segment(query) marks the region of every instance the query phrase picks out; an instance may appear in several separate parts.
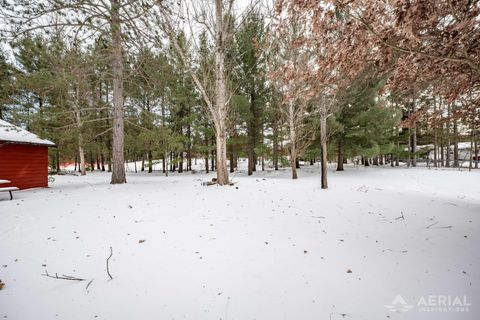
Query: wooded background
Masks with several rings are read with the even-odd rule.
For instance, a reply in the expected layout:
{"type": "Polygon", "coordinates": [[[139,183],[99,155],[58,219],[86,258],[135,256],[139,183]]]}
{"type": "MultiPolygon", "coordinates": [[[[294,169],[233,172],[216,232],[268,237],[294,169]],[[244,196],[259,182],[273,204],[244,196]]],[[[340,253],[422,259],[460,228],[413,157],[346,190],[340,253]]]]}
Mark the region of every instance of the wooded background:
{"type": "Polygon", "coordinates": [[[206,172],[216,171],[219,185],[229,184],[229,173],[236,171],[238,159],[247,158],[249,176],[257,170],[290,166],[294,180],[301,161],[322,163],[322,188],[328,188],[326,163],[335,160],[340,171],[347,159],[366,165],[399,165],[401,160],[411,166],[428,159],[432,166],[457,167],[466,160],[471,168],[478,168],[480,55],[479,1],[361,0],[280,0],[241,6],[234,0],[196,1],[128,0],[6,1],[1,4],[2,46],[0,53],[0,118],[21,126],[55,142],[58,147],[49,151],[52,170],[60,170],[60,163],[72,162],[83,175],[89,170],[112,171],[112,183],[126,183],[124,162],[141,161],[138,170],[152,172],[154,161],[162,161],[164,173],[190,171],[196,159],[203,159],[206,172]],[[468,144],[468,159],[459,155],[459,142],[468,144]]]}

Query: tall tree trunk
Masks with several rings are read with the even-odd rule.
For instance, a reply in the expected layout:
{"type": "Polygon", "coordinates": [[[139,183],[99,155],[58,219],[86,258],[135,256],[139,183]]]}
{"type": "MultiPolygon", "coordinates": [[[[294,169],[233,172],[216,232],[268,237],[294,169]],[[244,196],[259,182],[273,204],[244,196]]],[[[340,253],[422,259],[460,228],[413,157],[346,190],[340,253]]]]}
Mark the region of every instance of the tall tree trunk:
{"type": "Polygon", "coordinates": [[[90,170],[93,171],[95,170],[95,163],[92,152],[90,152],[90,163],[91,167],[90,170]]]}
{"type": "Polygon", "coordinates": [[[470,144],[469,161],[469,171],[471,171],[473,167],[473,161],[474,143],[474,132],[473,127],[470,132],[470,144]]]}
{"type": "Polygon", "coordinates": [[[168,151],[164,151],[163,158],[164,172],[166,177],[168,177],[168,172],[169,172],[168,168],[169,164],[168,158],[169,159],[168,151]]]}
{"type": "Polygon", "coordinates": [[[475,168],[478,168],[478,165],[480,161],[479,156],[479,149],[478,142],[475,134],[475,140],[474,138],[475,142],[474,141],[475,145],[475,168]]]}
{"type": "Polygon", "coordinates": [[[205,149],[206,147],[205,156],[205,167],[206,173],[209,173],[209,160],[208,143],[208,138],[206,132],[205,135],[205,149]]]}
{"type": "Polygon", "coordinates": [[[343,147],[343,137],[339,137],[338,140],[338,148],[337,167],[337,171],[343,171],[343,147]]]}
{"type": "Polygon", "coordinates": [[[103,152],[102,152],[100,156],[101,158],[101,171],[103,171],[104,173],[105,169],[105,158],[103,152]]]}
{"type": "Polygon", "coordinates": [[[134,169],[135,173],[138,173],[137,168],[137,158],[135,153],[133,154],[134,158],[133,161],[134,159],[134,169]]]}
{"type": "MultiPolygon", "coordinates": [[[[439,127],[438,126],[439,142],[439,151],[438,149],[439,157],[439,166],[442,167],[444,166],[444,124],[442,120],[441,123],[439,127]]],[[[440,95],[438,102],[438,109],[440,112],[440,116],[443,121],[443,109],[442,98],[440,95]]]]}
{"type": "Polygon", "coordinates": [[[77,123],[77,127],[79,131],[78,134],[78,149],[80,162],[79,166],[79,170],[81,174],[82,175],[86,175],[85,155],[84,148],[83,144],[84,144],[83,138],[82,127],[80,117],[80,113],[77,109],[76,113],[77,123]]]}
{"type": "Polygon", "coordinates": [[[277,120],[275,119],[272,126],[273,133],[272,146],[272,152],[274,169],[277,170],[278,170],[278,127],[277,120]]]}
{"type": "Polygon", "coordinates": [[[294,119],[294,109],[293,102],[290,102],[288,106],[288,118],[289,122],[290,140],[290,161],[292,173],[292,179],[298,179],[296,163],[297,158],[296,141],[296,131],[294,119]]]}
{"type": "Polygon", "coordinates": [[[179,173],[183,173],[183,167],[184,157],[183,153],[185,152],[181,151],[179,154],[178,161],[179,161],[178,166],[178,171],[179,173]]]}
{"type": "Polygon", "coordinates": [[[292,175],[292,179],[298,179],[297,169],[296,164],[296,155],[297,151],[296,150],[295,143],[293,143],[293,144],[290,151],[290,160],[292,175]]]}
{"type": "Polygon", "coordinates": [[[152,173],[153,171],[153,157],[151,149],[150,151],[149,149],[147,153],[148,161],[148,173],[152,173]]]}
{"type": "Polygon", "coordinates": [[[412,131],[410,127],[408,130],[408,148],[407,163],[407,167],[409,167],[411,166],[411,162],[412,146],[412,131]]]}
{"type": "Polygon", "coordinates": [[[101,171],[99,170],[101,170],[101,166],[99,154],[97,152],[96,155],[96,160],[97,170],[101,171]]]}
{"type": "Polygon", "coordinates": [[[227,105],[226,96],[227,95],[226,88],[225,63],[225,35],[226,29],[224,25],[223,2],[222,0],[215,0],[216,15],[215,32],[216,39],[215,44],[215,75],[216,79],[215,84],[215,113],[213,116],[216,133],[216,158],[217,180],[217,184],[222,185],[229,185],[229,175],[227,165],[227,146],[226,139],[227,135],[226,130],[227,105]]]}
{"type": "Polygon", "coordinates": [[[166,152],[164,152],[164,154],[162,156],[162,173],[166,173],[167,169],[166,158],[165,159],[166,152]]]}
{"type": "Polygon", "coordinates": [[[192,169],[192,152],[191,133],[191,128],[190,124],[188,124],[187,129],[187,136],[188,140],[187,145],[187,171],[191,171],[192,169]]]}
{"type": "Polygon", "coordinates": [[[80,161],[79,168],[79,172],[80,172],[82,176],[87,174],[86,173],[85,158],[85,154],[83,146],[83,140],[81,137],[81,135],[79,135],[79,147],[78,145],[79,156],[80,161]]]}
{"type": "Polygon", "coordinates": [[[233,127],[232,134],[232,139],[230,147],[230,173],[234,173],[236,166],[236,147],[237,135],[237,131],[235,127],[233,127]]]}
{"type": "Polygon", "coordinates": [[[111,0],[111,20],[110,25],[112,36],[112,64],[113,86],[113,147],[112,152],[113,164],[111,182],[113,184],[119,184],[126,183],[126,178],[124,162],[124,108],[123,85],[123,69],[121,24],[120,15],[120,0],[111,0]]]}
{"type": "Polygon", "coordinates": [[[60,172],[61,168],[60,167],[60,153],[58,148],[56,148],[56,169],[57,173],[60,172]]]}
{"type": "MultiPolygon", "coordinates": [[[[412,145],[411,149],[412,159],[412,166],[415,167],[417,166],[417,153],[416,155],[417,149],[417,132],[416,123],[414,120],[413,124],[412,133],[412,141],[411,139],[412,145]]],[[[415,92],[413,96],[412,108],[412,112],[414,117],[415,117],[416,109],[416,99],[415,92]]]]}
{"type": "Polygon", "coordinates": [[[230,173],[234,173],[234,158],[233,145],[230,152],[230,173]]]}
{"type": "Polygon", "coordinates": [[[80,159],[79,170],[81,175],[83,176],[87,174],[87,172],[85,168],[85,151],[83,147],[83,137],[82,133],[79,132],[78,135],[78,154],[80,159]]]}
{"type": "Polygon", "coordinates": [[[170,162],[170,166],[169,171],[174,172],[175,170],[174,154],[172,150],[169,155],[170,162]]]}
{"type": "Polygon", "coordinates": [[[215,166],[216,161],[215,158],[216,160],[215,150],[212,150],[211,153],[211,171],[215,171],[216,167],[215,166]]]}
{"type": "Polygon", "coordinates": [[[397,167],[399,166],[400,158],[400,142],[399,137],[400,133],[398,129],[396,131],[397,142],[396,140],[396,146],[397,148],[395,156],[395,166],[397,167]]]}
{"type": "Polygon", "coordinates": [[[447,143],[446,148],[446,161],[445,165],[446,167],[450,167],[450,137],[451,117],[451,105],[449,104],[447,104],[447,117],[446,136],[447,143]]]}
{"type": "MultiPolygon", "coordinates": [[[[77,83],[75,90],[76,97],[74,106],[75,108],[75,115],[76,127],[78,131],[78,149],[80,162],[79,171],[83,177],[86,173],[85,155],[84,148],[84,142],[82,129],[82,121],[80,108],[81,100],[81,96],[79,83],[77,83]]],[[[80,81],[80,79],[77,80],[80,81]]]]}
{"type": "Polygon", "coordinates": [[[233,152],[234,158],[233,156],[234,164],[234,168],[238,170],[238,143],[237,145],[238,137],[238,132],[235,128],[234,133],[234,137],[233,135],[234,142],[232,143],[233,149],[234,150],[233,152]]]}
{"type": "Polygon", "coordinates": [[[443,167],[444,165],[444,150],[443,141],[441,141],[440,150],[439,149],[440,155],[440,166],[443,167]]]}
{"type": "Polygon", "coordinates": [[[459,157],[458,138],[458,125],[456,117],[456,113],[454,110],[453,117],[453,129],[454,149],[454,162],[453,166],[456,168],[460,167],[459,166],[459,157]]]}
{"type": "Polygon", "coordinates": [[[256,100],[256,96],[255,92],[250,92],[250,110],[248,132],[248,175],[252,175],[255,170],[256,172],[256,156],[255,149],[257,142],[258,127],[257,122],[258,122],[256,100]]]}
{"type": "Polygon", "coordinates": [[[444,160],[445,162],[444,155],[444,127],[442,123],[441,127],[440,138],[440,151],[439,149],[440,155],[440,166],[443,167],[444,165],[444,160]]]}
{"type": "MultiPolygon", "coordinates": [[[[434,165],[434,167],[438,167],[438,144],[437,137],[438,129],[435,125],[433,128],[434,135],[433,146],[434,165]]],[[[436,114],[437,108],[436,102],[436,98],[434,95],[433,100],[434,114],[436,114]]],[[[430,156],[429,154],[428,157],[430,156]]]]}
{"type": "MultiPolygon", "coordinates": [[[[328,189],[328,180],[327,176],[328,170],[328,156],[327,151],[328,153],[327,144],[327,113],[326,106],[322,103],[321,107],[320,118],[320,131],[321,153],[321,189],[328,189]]],[[[343,159],[342,162],[343,164],[343,159]]]]}
{"type": "Polygon", "coordinates": [[[256,164],[255,163],[255,158],[253,149],[251,145],[251,142],[249,142],[248,151],[247,168],[248,166],[248,175],[252,175],[254,170],[253,170],[256,164]]]}

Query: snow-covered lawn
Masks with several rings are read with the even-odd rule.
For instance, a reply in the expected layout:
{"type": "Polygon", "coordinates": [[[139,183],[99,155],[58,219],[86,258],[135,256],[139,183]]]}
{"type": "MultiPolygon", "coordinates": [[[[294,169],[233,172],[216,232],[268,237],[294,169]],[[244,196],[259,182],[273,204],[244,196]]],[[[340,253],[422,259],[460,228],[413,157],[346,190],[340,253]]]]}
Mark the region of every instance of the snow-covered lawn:
{"type": "MultiPolygon", "coordinates": [[[[300,169],[298,181],[289,180],[290,171],[256,173],[250,177],[240,173],[234,176],[235,187],[202,186],[200,182],[212,178],[213,174],[177,174],[167,178],[159,174],[129,174],[127,185],[110,185],[108,173],[93,173],[85,177],[58,176],[50,188],[16,192],[11,202],[6,194],[0,194],[0,280],[6,284],[0,292],[0,318],[25,320],[74,319],[232,319],[289,319],[293,320],[326,319],[480,319],[480,172],[467,172],[397,168],[349,168],[344,172],[330,172],[330,190],[320,190],[318,169],[307,167],[300,169]],[[419,299],[430,295],[466,298],[468,312],[442,311],[427,312],[417,305],[419,299]],[[398,294],[413,308],[406,312],[392,312],[384,305],[390,305],[398,294]],[[50,275],[67,275],[87,279],[83,282],[54,279],[42,275],[47,270],[50,275]],[[106,260],[110,254],[110,246],[114,251],[109,263],[112,281],[106,273],[106,260]]],[[[397,302],[395,310],[403,305],[397,302]]]]}

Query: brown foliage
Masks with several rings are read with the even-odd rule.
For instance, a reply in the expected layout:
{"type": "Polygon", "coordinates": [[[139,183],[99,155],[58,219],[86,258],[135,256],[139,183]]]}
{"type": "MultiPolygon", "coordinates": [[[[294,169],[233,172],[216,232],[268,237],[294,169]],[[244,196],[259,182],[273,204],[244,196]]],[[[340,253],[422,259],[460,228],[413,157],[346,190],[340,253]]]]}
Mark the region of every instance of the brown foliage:
{"type": "MultiPolygon", "coordinates": [[[[277,16],[292,18],[301,17],[311,25],[307,34],[310,40],[302,42],[314,48],[320,53],[316,61],[319,69],[333,67],[338,71],[333,74],[345,77],[352,77],[360,72],[368,62],[381,67],[394,66],[386,88],[394,91],[434,84],[438,92],[451,101],[478,91],[480,84],[480,7],[478,1],[466,0],[385,0],[379,1],[359,0],[279,0],[275,3],[277,16]]],[[[317,78],[325,82],[330,80],[323,71],[322,76],[317,78]]],[[[480,99],[477,93],[475,101],[480,99]]]]}

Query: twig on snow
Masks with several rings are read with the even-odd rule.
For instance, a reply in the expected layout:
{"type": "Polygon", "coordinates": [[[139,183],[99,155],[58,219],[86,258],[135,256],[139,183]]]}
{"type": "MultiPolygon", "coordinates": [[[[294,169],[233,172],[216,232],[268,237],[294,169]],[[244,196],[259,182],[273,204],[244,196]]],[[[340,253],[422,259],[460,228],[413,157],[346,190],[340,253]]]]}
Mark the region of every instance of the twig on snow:
{"type": "Polygon", "coordinates": [[[386,249],[391,252],[406,253],[409,251],[407,250],[400,250],[386,249]]]}
{"type": "Polygon", "coordinates": [[[405,220],[405,218],[403,212],[401,212],[401,216],[400,216],[394,219],[397,220],[401,219],[405,220]]]}
{"type": "Polygon", "coordinates": [[[66,275],[58,276],[57,272],[55,275],[55,276],[49,274],[47,270],[45,270],[45,274],[42,275],[45,276],[46,276],[51,278],[64,280],[81,281],[86,281],[86,279],[70,276],[66,275]]]}
{"type": "Polygon", "coordinates": [[[85,290],[88,290],[89,287],[92,283],[94,279],[90,280],[86,286],[85,290]]]}
{"type": "Polygon", "coordinates": [[[433,226],[437,224],[438,224],[438,220],[437,222],[431,224],[426,227],[426,229],[428,229],[433,226]]]}
{"type": "Polygon", "coordinates": [[[113,254],[113,250],[111,246],[110,248],[110,252],[111,250],[110,256],[107,258],[106,263],[107,273],[111,280],[112,279],[113,279],[112,275],[110,274],[109,267],[109,260],[112,256],[113,254]]]}

